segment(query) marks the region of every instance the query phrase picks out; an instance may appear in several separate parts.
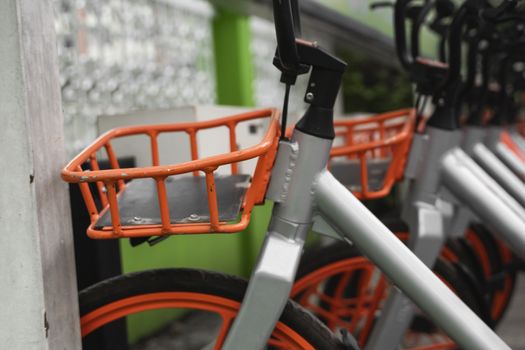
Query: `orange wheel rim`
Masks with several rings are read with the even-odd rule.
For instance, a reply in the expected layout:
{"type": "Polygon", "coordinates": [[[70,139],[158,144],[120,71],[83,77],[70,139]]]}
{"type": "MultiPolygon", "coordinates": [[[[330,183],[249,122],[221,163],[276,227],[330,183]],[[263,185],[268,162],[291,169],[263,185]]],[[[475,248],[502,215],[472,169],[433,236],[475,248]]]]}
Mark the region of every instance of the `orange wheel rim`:
{"type": "MultiPolygon", "coordinates": [[[[379,271],[366,257],[354,257],[345,259],[323,267],[305,276],[297,281],[292,288],[291,297],[315,314],[323,318],[330,329],[345,328],[354,334],[358,333],[357,339],[361,347],[365,345],[372,329],[376,312],[381,306],[387,295],[389,287],[386,279],[381,273],[376,280],[374,286],[370,286],[373,274],[379,271]],[[343,295],[344,284],[349,282],[356,273],[360,273],[355,296],[350,297],[343,295]],[[340,277],[330,296],[325,295],[319,290],[323,283],[336,276],[340,277]],[[320,306],[310,302],[312,297],[325,304],[320,306]]],[[[456,344],[444,334],[421,335],[417,336],[429,338],[427,344],[404,348],[414,350],[442,350],[457,349],[456,344]]],[[[404,233],[395,233],[402,240],[406,240],[409,235],[404,233]]]]}
{"type": "MultiPolygon", "coordinates": [[[[504,286],[502,291],[496,295],[496,303],[495,308],[497,308],[495,311],[498,319],[502,317],[503,312],[512,294],[514,284],[511,276],[508,273],[505,279],[504,286]]],[[[514,258],[512,253],[508,246],[500,240],[497,240],[498,247],[505,265],[508,265],[512,263],[514,258]]]]}
{"type": "Polygon", "coordinates": [[[328,265],[302,278],[294,284],[291,294],[292,299],[300,296],[299,303],[326,320],[327,326],[333,330],[339,327],[344,327],[354,334],[358,326],[360,329],[358,341],[364,344],[373,325],[374,315],[385,295],[387,286],[385,278],[381,276],[373,289],[369,286],[372,276],[377,270],[365,257],[345,259],[333,264],[328,265]],[[333,295],[327,295],[320,292],[319,287],[325,280],[340,274],[342,277],[338,282],[333,295]],[[358,291],[355,297],[349,298],[344,295],[344,286],[357,273],[361,273],[358,285],[358,291]],[[328,309],[316,305],[309,302],[312,296],[329,305],[328,309]]]}
{"type": "MultiPolygon", "coordinates": [[[[117,301],[91,311],[80,319],[82,337],[84,337],[101,327],[123,317],[141,312],[160,309],[175,308],[199,310],[212,312],[219,315],[222,319],[222,325],[215,343],[214,350],[220,350],[230,327],[240,307],[240,303],[232,300],[220,297],[197,293],[187,292],[159,292],[130,297],[117,301]]],[[[268,343],[270,345],[280,349],[307,350],[315,350],[315,348],[305,339],[290,328],[281,322],[278,322],[268,343]]]]}
{"type": "Polygon", "coordinates": [[[476,254],[479,259],[485,278],[490,278],[492,271],[490,260],[488,253],[483,243],[478,235],[471,229],[469,229],[466,236],[467,239],[473,248],[476,254]]]}

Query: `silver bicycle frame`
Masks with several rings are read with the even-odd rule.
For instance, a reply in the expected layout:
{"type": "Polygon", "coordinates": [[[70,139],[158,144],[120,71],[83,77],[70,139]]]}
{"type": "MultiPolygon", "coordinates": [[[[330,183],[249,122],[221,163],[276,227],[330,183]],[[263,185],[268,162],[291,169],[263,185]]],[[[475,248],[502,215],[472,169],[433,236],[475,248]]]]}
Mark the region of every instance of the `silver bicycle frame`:
{"type": "MultiPolygon", "coordinates": [[[[498,157],[522,180],[525,180],[525,165],[524,161],[517,156],[508,146],[500,142],[495,145],[493,150],[498,157]]],[[[517,137],[521,138],[521,136],[517,136],[517,137]]]]}
{"type": "MultiPolygon", "coordinates": [[[[411,154],[407,169],[407,177],[417,179],[404,206],[403,217],[410,227],[410,247],[418,257],[422,258],[431,267],[443,244],[435,243],[434,249],[420,250],[420,246],[426,246],[433,243],[428,234],[429,226],[420,216],[421,207],[420,200],[430,205],[439,204],[439,196],[450,202],[455,203],[452,217],[444,232],[439,235],[443,242],[446,231],[448,236],[462,234],[475,217],[472,213],[476,214],[493,230],[497,228],[505,240],[521,257],[525,252],[525,234],[519,230],[525,226],[525,209],[462,150],[453,146],[460,143],[461,135],[459,131],[448,131],[429,128],[429,135],[416,135],[415,155],[411,154]],[[411,213],[418,213],[418,217],[414,217],[411,213]]],[[[396,347],[391,344],[399,344],[412,318],[414,310],[408,298],[398,291],[394,291],[387,300],[380,318],[365,349],[370,350],[381,350],[396,347]]],[[[478,147],[486,135],[486,130],[479,128],[468,128],[464,136],[463,148],[470,151],[478,147]]]]}
{"type": "MultiPolygon", "coordinates": [[[[525,140],[523,136],[517,131],[515,127],[511,127],[509,131],[512,139],[522,152],[525,152],[525,140]]],[[[518,167],[517,165],[518,176],[522,177],[525,173],[525,164],[523,164],[520,160],[518,167]]]]}
{"type": "MultiPolygon", "coordinates": [[[[498,184],[520,204],[522,209],[525,204],[525,184],[492,152],[483,144],[479,143],[473,147],[473,158],[498,184]]],[[[520,213],[521,217],[525,218],[524,214],[520,213]]]]}
{"type": "MultiPolygon", "coordinates": [[[[499,139],[503,128],[497,127],[491,127],[485,132],[487,140],[479,139],[475,142],[468,143],[466,150],[481,167],[493,178],[513,197],[523,206],[525,206],[525,185],[521,179],[499,158],[492,151],[500,153],[500,157],[502,156],[509,160],[516,158],[511,152],[505,152],[505,148],[499,139]]],[[[471,132],[478,128],[470,127],[467,131],[467,135],[471,132]]],[[[476,135],[481,135],[476,130],[476,135]]]]}
{"type": "MultiPolygon", "coordinates": [[[[263,349],[284,307],[294,279],[306,233],[312,224],[312,217],[316,214],[320,216],[343,238],[350,241],[385,273],[395,285],[432,318],[434,322],[464,349],[509,349],[507,345],[464,304],[454,293],[450,291],[416,255],[400,241],[358,200],[325,169],[327,163],[331,142],[296,131],[291,142],[281,142],[269,190],[267,196],[276,202],[266,238],[239,313],[227,337],[223,349],[263,349]]],[[[418,212],[430,238],[441,240],[441,215],[431,206],[423,203],[418,212]]]]}
{"type": "Polygon", "coordinates": [[[482,219],[484,223],[503,239],[514,252],[521,257],[525,257],[525,236],[523,229],[525,226],[525,220],[509,207],[502,199],[486,188],[485,182],[476,177],[469,168],[477,166],[461,149],[455,149],[446,156],[443,161],[443,179],[447,186],[463,203],[467,203],[472,212],[482,219]]]}
{"type": "Polygon", "coordinates": [[[490,189],[522,218],[525,219],[525,210],[523,208],[525,197],[525,184],[513,174],[483,142],[485,142],[490,145],[500,145],[499,138],[495,144],[494,141],[493,131],[491,129],[487,138],[487,129],[479,127],[467,127],[465,135],[465,139],[462,147],[468,155],[472,157],[486,172],[479,172],[478,167],[474,166],[470,158],[466,163],[490,189]]]}
{"type": "MultiPolygon", "coordinates": [[[[464,233],[469,223],[475,217],[472,213],[488,212],[489,216],[479,216],[491,227],[495,227],[500,220],[512,223],[503,228],[508,241],[525,241],[525,236],[518,235],[518,228],[525,225],[519,218],[525,218],[525,210],[479,166],[459,148],[454,146],[460,144],[463,137],[463,147],[468,150],[479,143],[486,136],[486,131],[474,128],[467,130],[464,136],[460,131],[451,131],[428,128],[428,135],[416,135],[412,153],[410,154],[406,177],[415,180],[403,207],[403,218],[409,226],[410,232],[409,248],[431,268],[442,247],[446,236],[458,236],[464,233]],[[424,219],[422,203],[435,209],[433,214],[439,216],[445,221],[441,227],[430,224],[431,220],[424,219]],[[440,207],[450,202],[447,207],[451,207],[452,214],[445,215],[440,207]],[[449,179],[466,182],[459,186],[449,179]],[[481,198],[471,199],[478,194],[481,198]],[[448,221],[444,219],[448,215],[448,221]]],[[[366,350],[380,350],[392,348],[399,344],[413,316],[414,308],[409,299],[396,289],[389,297],[367,344],[366,350]]],[[[426,213],[431,209],[426,208],[426,213]]]]}
{"type": "Polygon", "coordinates": [[[319,180],[318,189],[318,196],[319,206],[328,222],[337,227],[349,239],[393,281],[397,287],[413,301],[442,329],[461,347],[465,349],[510,349],[507,345],[486,325],[447,287],[440,281],[426,265],[422,262],[376,218],[349,192],[341,195],[343,186],[339,184],[329,173],[325,172],[319,180]]]}

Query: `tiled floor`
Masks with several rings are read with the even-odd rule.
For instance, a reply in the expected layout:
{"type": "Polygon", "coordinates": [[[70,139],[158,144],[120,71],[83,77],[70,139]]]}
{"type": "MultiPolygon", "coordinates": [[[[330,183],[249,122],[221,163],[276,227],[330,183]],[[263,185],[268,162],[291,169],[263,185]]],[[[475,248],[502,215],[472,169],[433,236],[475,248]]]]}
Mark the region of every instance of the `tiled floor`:
{"type": "Polygon", "coordinates": [[[522,273],[518,278],[517,288],[506,315],[504,319],[498,328],[498,333],[507,343],[513,350],[525,350],[525,273],[522,273]]]}

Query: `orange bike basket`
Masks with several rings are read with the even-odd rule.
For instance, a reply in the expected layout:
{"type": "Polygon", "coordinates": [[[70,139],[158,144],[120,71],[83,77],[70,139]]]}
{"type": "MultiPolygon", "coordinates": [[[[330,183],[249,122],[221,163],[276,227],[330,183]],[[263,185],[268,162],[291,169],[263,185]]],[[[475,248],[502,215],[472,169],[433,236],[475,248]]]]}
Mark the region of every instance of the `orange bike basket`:
{"type": "Polygon", "coordinates": [[[358,183],[351,186],[352,192],[360,199],[373,199],[388,196],[394,183],[402,179],[405,165],[415,126],[416,114],[414,109],[404,109],[363,118],[356,118],[335,121],[336,139],[330,155],[331,160],[329,165],[334,171],[338,159],[357,165],[360,177],[358,183]],[[387,166],[376,189],[371,189],[369,183],[370,176],[369,171],[369,165],[373,161],[384,161],[387,166]]]}
{"type": "Polygon", "coordinates": [[[248,226],[253,205],[263,202],[274,160],[280,134],[279,123],[279,112],[274,109],[266,109],[204,122],[123,127],[111,130],[101,136],[71,161],[62,171],[62,178],[69,183],[78,183],[91,219],[91,224],[87,230],[89,237],[98,239],[157,236],[177,234],[230,233],[242,231],[248,226]],[[199,177],[203,172],[206,189],[209,213],[209,222],[188,223],[172,223],[167,193],[167,179],[171,176],[187,174],[199,177]],[[215,171],[221,166],[230,166],[232,175],[238,174],[238,163],[255,158],[257,162],[250,182],[242,200],[242,215],[234,222],[220,222],[217,199],[215,171]],[[151,178],[155,183],[158,206],[161,222],[157,224],[128,225],[122,222],[119,207],[119,199],[128,187],[127,180],[151,178]],[[134,168],[120,168],[112,144],[112,140],[133,135],[145,135],[149,137],[152,165],[148,167],[134,168]],[[186,133],[190,139],[191,161],[172,165],[160,165],[158,136],[167,133],[186,133]],[[197,137],[200,130],[225,127],[229,130],[229,153],[199,159],[197,137]],[[255,119],[268,120],[268,128],[264,137],[257,145],[244,149],[238,149],[236,133],[237,124],[255,119]],[[107,170],[100,170],[96,152],[105,152],[111,168],[107,170]],[[111,225],[105,226],[95,225],[101,216],[110,213],[111,225]],[[101,208],[97,208],[94,192],[98,192],[101,208]],[[82,170],[87,162],[92,170],[82,170]]]}

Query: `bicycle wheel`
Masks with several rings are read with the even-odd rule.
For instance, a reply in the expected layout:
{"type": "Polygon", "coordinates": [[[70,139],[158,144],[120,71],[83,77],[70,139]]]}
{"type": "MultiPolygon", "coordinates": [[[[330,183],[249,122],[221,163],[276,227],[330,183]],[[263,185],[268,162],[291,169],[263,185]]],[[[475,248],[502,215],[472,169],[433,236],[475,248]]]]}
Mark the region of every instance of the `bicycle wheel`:
{"type": "MultiPolygon", "coordinates": [[[[331,329],[335,331],[340,328],[348,329],[357,339],[361,346],[365,345],[370,335],[371,329],[388,294],[390,286],[386,279],[377,268],[354,248],[343,242],[338,242],[333,244],[310,251],[306,253],[300,266],[296,282],[293,287],[291,297],[316,315],[331,329]]],[[[418,312],[405,336],[403,343],[404,349],[456,349],[455,344],[438,329],[427,317],[418,312]]],[[[434,271],[470,308],[479,313],[481,308],[474,292],[469,285],[464,283],[455,269],[443,259],[438,259],[434,271]]]]}
{"type": "MultiPolygon", "coordinates": [[[[161,309],[179,309],[211,313],[220,321],[216,331],[207,330],[208,339],[199,339],[200,343],[192,347],[186,344],[178,348],[185,349],[201,349],[215,342],[214,349],[220,349],[231,324],[237,313],[247,285],[246,281],[222,274],[192,269],[160,269],[133,273],[112,278],[101,282],[82,291],[79,296],[81,320],[81,331],[84,343],[87,344],[89,336],[118,320],[142,312],[161,309]]],[[[328,328],[292,301],[288,302],[268,344],[270,349],[342,349],[342,343],[332,334],[328,328]]]]}

